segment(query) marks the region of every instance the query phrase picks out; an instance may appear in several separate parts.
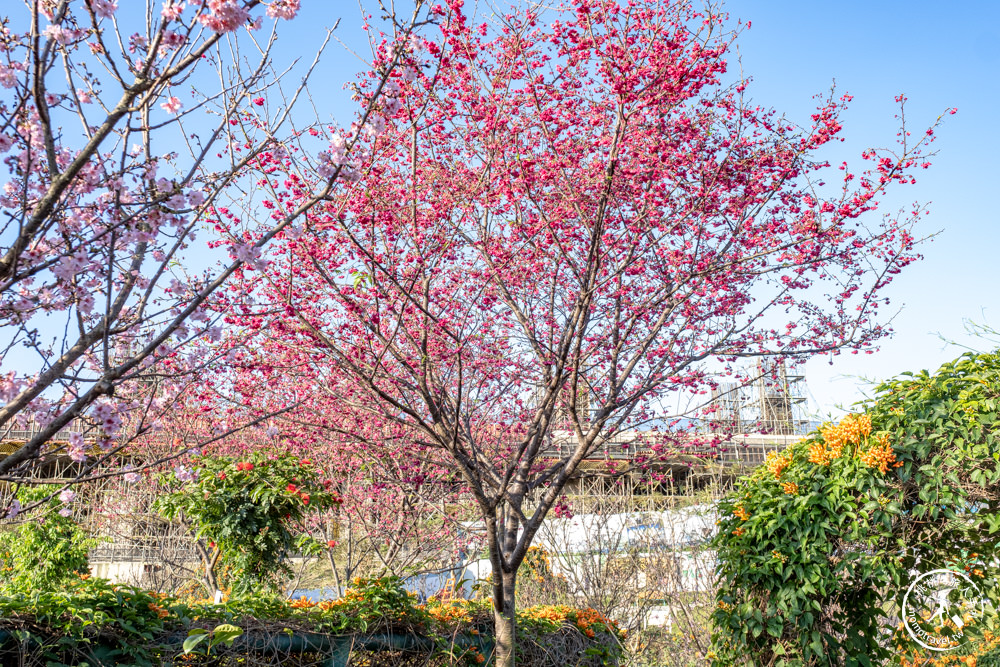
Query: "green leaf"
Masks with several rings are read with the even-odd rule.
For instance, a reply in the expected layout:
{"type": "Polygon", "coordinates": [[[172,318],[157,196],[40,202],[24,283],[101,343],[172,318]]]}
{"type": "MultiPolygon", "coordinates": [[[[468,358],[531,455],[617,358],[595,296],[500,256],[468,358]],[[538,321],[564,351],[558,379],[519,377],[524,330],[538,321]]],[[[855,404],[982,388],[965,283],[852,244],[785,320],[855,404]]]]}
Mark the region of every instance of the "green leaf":
{"type": "Polygon", "coordinates": [[[188,654],[194,651],[195,647],[209,638],[209,634],[207,630],[201,628],[197,628],[191,630],[187,639],[183,642],[182,649],[184,654],[188,654]]]}
{"type": "Polygon", "coordinates": [[[234,640],[243,634],[243,630],[237,626],[229,624],[221,624],[214,629],[213,634],[213,645],[220,643],[225,643],[230,646],[234,640]]]}

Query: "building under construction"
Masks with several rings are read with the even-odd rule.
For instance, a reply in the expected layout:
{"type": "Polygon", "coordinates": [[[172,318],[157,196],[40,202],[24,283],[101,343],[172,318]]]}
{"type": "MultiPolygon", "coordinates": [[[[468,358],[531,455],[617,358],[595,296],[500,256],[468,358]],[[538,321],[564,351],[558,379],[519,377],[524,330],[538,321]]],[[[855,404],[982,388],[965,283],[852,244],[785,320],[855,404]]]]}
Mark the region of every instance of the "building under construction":
{"type": "MultiPolygon", "coordinates": [[[[710,502],[728,491],[737,478],[763,462],[769,452],[782,450],[802,437],[808,424],[803,412],[805,397],[804,376],[792,365],[768,362],[757,363],[744,383],[719,383],[704,417],[692,431],[644,430],[620,432],[589,455],[564,491],[576,511],[586,511],[606,502],[627,503],[635,511],[662,510],[698,502],[710,502]]],[[[144,585],[162,586],[188,569],[197,558],[189,529],[163,520],[151,507],[157,489],[153,483],[127,484],[121,477],[96,475],[94,481],[77,486],[82,500],[73,505],[81,523],[102,540],[92,553],[92,570],[97,574],[144,585]]],[[[69,484],[82,477],[83,469],[64,455],[51,454],[34,467],[33,476],[69,484]]],[[[575,440],[568,429],[554,436],[551,445],[552,458],[565,458],[575,447],[575,440]]],[[[8,432],[0,443],[0,455],[14,451],[33,435],[30,428],[8,432]]],[[[0,509],[7,506],[14,488],[0,481],[0,509]]],[[[54,440],[65,441],[77,426],[73,424],[54,440]]],[[[114,467],[119,470],[127,462],[117,459],[114,467]]],[[[5,522],[0,514],[0,531],[5,522]]]]}
{"type": "Polygon", "coordinates": [[[804,411],[806,399],[805,377],[796,364],[768,359],[762,359],[757,361],[752,371],[741,382],[721,382],[713,391],[711,404],[706,412],[706,424],[709,431],[720,433],[747,434],[803,435],[809,426],[804,411]]]}

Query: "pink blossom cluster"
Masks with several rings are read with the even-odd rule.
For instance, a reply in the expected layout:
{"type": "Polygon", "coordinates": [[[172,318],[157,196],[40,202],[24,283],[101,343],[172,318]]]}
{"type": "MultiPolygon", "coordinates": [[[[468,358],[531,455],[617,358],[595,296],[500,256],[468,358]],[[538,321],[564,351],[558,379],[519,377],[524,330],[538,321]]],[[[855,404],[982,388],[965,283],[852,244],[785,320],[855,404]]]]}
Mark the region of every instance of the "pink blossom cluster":
{"type": "Polygon", "coordinates": [[[250,11],[238,0],[206,0],[204,4],[208,10],[198,15],[198,21],[207,28],[220,34],[234,31],[250,21],[250,11]]]}
{"type": "Polygon", "coordinates": [[[271,18],[290,20],[294,18],[300,9],[301,0],[272,0],[268,5],[266,12],[267,16],[271,18]]]}
{"type": "Polygon", "coordinates": [[[185,0],[165,0],[164,5],[161,10],[161,16],[166,22],[178,20],[182,15],[186,5],[185,0]]]}
{"type": "Polygon", "coordinates": [[[112,18],[117,10],[118,9],[117,2],[113,0],[88,0],[88,3],[96,15],[103,18],[112,18]]]}

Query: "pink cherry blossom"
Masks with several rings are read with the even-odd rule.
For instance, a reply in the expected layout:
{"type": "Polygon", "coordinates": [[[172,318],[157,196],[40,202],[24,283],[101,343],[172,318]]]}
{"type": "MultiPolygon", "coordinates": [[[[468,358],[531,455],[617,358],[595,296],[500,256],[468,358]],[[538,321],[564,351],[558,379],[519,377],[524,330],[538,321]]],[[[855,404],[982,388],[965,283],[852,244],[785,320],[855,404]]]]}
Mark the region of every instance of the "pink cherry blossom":
{"type": "MultiPolygon", "coordinates": [[[[492,37],[469,25],[460,1],[434,6],[440,37],[385,44],[380,55],[405,58],[414,75],[384,76],[376,66],[358,88],[359,100],[383,92],[379,106],[314,156],[315,175],[304,175],[302,156],[270,154],[259,165],[259,181],[273,186],[264,208],[273,213],[301,206],[319,188],[332,194],[309,214],[303,235],[285,234],[261,256],[271,264],[241,276],[229,289],[226,315],[240,330],[230,349],[231,381],[248,397],[282,388],[293,415],[320,452],[324,435],[337,438],[341,457],[390,458],[398,467],[393,481],[414,494],[441,475],[478,500],[492,562],[514,574],[546,513],[569,514],[561,493],[582,459],[613,444],[608,440],[656,417],[663,401],[677,395],[701,396],[713,389],[712,365],[870,349],[888,333],[880,311],[890,279],[919,258],[912,228],[920,214],[881,220],[875,202],[887,189],[908,186],[933,134],[892,152],[872,151],[865,175],[820,200],[813,186],[842,174],[817,155],[843,133],[842,116],[850,100],[832,95],[819,101],[810,125],[794,130],[729,87],[732,34],[723,15],[704,16],[690,3],[571,0],[545,24],[530,12],[510,12],[492,37]],[[236,340],[255,340],[263,349],[246,352],[236,340]],[[422,76],[420,57],[433,67],[433,78],[422,76]]],[[[252,261],[240,215],[220,210],[212,221],[241,242],[234,255],[252,261]]],[[[666,457],[680,438],[668,432],[655,436],[651,457],[666,457]]],[[[492,596],[502,615],[513,616],[513,602],[496,579],[492,596]]]]}
{"type": "Polygon", "coordinates": [[[166,21],[175,21],[179,19],[183,13],[185,6],[185,2],[183,1],[165,0],[163,8],[161,10],[161,16],[166,21]]]}
{"type": "Polygon", "coordinates": [[[78,39],[83,35],[83,31],[74,29],[64,28],[60,25],[50,24],[42,31],[43,35],[54,40],[59,43],[65,45],[69,44],[78,39]]]}
{"type": "Polygon", "coordinates": [[[118,9],[117,4],[114,0],[87,0],[96,15],[103,18],[112,18],[114,14],[118,9]]]}
{"type": "Polygon", "coordinates": [[[22,506],[19,500],[13,499],[8,507],[5,517],[8,519],[12,519],[16,518],[21,511],[22,506]]]}
{"type": "Polygon", "coordinates": [[[174,114],[179,112],[183,106],[179,98],[173,96],[166,98],[168,99],[159,106],[169,113],[174,114]]]}
{"type": "Polygon", "coordinates": [[[237,0],[206,0],[207,12],[202,13],[197,17],[200,23],[216,33],[224,33],[231,32],[248,22],[250,15],[248,10],[237,0]]]}
{"type": "Polygon", "coordinates": [[[289,20],[295,18],[300,8],[301,0],[272,0],[269,4],[266,13],[269,18],[277,18],[289,20]]]}

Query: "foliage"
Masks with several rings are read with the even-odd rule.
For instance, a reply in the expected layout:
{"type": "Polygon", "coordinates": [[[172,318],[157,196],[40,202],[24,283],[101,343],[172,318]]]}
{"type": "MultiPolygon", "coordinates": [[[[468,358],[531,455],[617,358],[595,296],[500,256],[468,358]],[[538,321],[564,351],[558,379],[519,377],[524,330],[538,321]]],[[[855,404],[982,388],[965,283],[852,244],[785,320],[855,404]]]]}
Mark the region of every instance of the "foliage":
{"type": "Polygon", "coordinates": [[[111,645],[114,649],[104,657],[126,659],[130,665],[154,665],[154,639],[171,627],[187,619],[187,609],[168,597],[130,586],[113,585],[105,580],[84,575],[70,581],[61,590],[25,589],[18,593],[0,597],[0,629],[21,629],[23,641],[27,641],[29,635],[47,647],[46,652],[51,664],[61,656],[71,655],[77,658],[72,664],[83,662],[79,653],[85,654],[100,645],[111,645]]]}
{"type": "MultiPolygon", "coordinates": [[[[46,590],[89,570],[88,561],[88,551],[97,544],[97,540],[88,535],[69,514],[68,507],[57,497],[53,497],[40,505],[39,516],[34,516],[13,527],[0,531],[0,587],[16,590],[46,590]]],[[[18,501],[24,506],[45,500],[52,492],[46,487],[22,487],[17,494],[18,501]]]]}
{"type": "MultiPolygon", "coordinates": [[[[189,604],[171,597],[82,575],[55,592],[22,592],[0,598],[0,630],[16,631],[22,643],[31,639],[43,645],[49,665],[78,664],[104,648],[103,658],[117,657],[135,665],[155,665],[177,654],[195,652],[205,654],[204,643],[211,643],[211,653],[217,653],[252,626],[253,630],[282,634],[289,628],[334,635],[370,635],[394,632],[428,638],[436,656],[473,665],[484,663],[484,655],[474,644],[457,645],[456,637],[476,638],[483,637],[493,615],[489,603],[460,600],[417,605],[414,596],[405,592],[398,577],[356,581],[340,600],[319,602],[260,597],[231,599],[225,604],[189,604]],[[184,644],[172,639],[180,632],[184,644]]],[[[585,644],[585,664],[603,664],[614,660],[619,633],[615,625],[596,612],[560,606],[526,609],[520,624],[526,637],[537,644],[570,631],[585,644]]]]}
{"type": "Polygon", "coordinates": [[[196,459],[199,473],[195,479],[182,483],[172,474],[161,479],[171,490],[156,499],[156,508],[168,518],[184,518],[194,523],[196,537],[208,540],[216,558],[231,569],[231,585],[234,595],[241,595],[261,586],[276,591],[291,572],[285,557],[294,551],[317,551],[321,544],[293,530],[307,515],[340,504],[339,496],[330,491],[331,481],[322,481],[311,461],[288,454],[268,455],[258,451],[238,461],[231,458],[206,456],[196,459]]]}
{"type": "MultiPolygon", "coordinates": [[[[937,568],[953,568],[980,553],[993,554],[1000,542],[1000,446],[997,423],[1000,418],[1000,354],[967,354],[932,373],[907,374],[879,385],[862,413],[848,416],[837,425],[826,425],[789,449],[771,456],[720,505],[719,533],[715,539],[720,573],[713,645],[716,664],[730,664],[745,656],[755,664],[882,664],[894,655],[886,627],[889,616],[916,575],[937,568]]],[[[983,592],[995,602],[999,591],[995,562],[967,568],[983,592]]]]}
{"type": "Polygon", "coordinates": [[[405,591],[400,578],[393,576],[374,579],[356,579],[342,597],[332,601],[320,603],[316,608],[329,613],[324,615],[321,627],[330,632],[369,632],[381,625],[383,630],[394,628],[411,628],[423,626],[429,620],[429,616],[415,604],[415,596],[405,591]]]}

